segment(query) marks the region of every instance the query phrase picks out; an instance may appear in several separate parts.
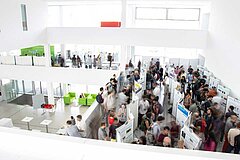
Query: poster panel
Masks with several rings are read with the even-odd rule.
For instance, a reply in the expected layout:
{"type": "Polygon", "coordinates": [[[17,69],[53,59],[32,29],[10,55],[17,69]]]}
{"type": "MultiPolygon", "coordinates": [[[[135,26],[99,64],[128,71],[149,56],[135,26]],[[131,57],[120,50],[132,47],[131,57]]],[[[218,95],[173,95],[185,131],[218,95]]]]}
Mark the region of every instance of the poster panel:
{"type": "Polygon", "coordinates": [[[183,96],[180,92],[175,89],[174,92],[173,105],[172,110],[172,114],[175,118],[177,114],[177,108],[180,101],[182,100],[183,96]]]}
{"type": "Polygon", "coordinates": [[[179,123],[181,127],[183,127],[185,123],[188,119],[190,115],[190,111],[183,106],[184,105],[178,104],[177,108],[177,112],[176,119],[178,123],[179,123]]]}
{"type": "Polygon", "coordinates": [[[195,134],[188,126],[184,125],[184,126],[181,130],[180,136],[183,141],[184,139],[184,145],[187,149],[194,150],[199,150],[200,147],[202,143],[202,139],[195,134]]]}
{"type": "Polygon", "coordinates": [[[133,129],[134,131],[133,126],[134,118],[132,114],[130,114],[130,116],[128,117],[130,117],[128,121],[126,121],[123,125],[116,129],[117,134],[116,138],[117,136],[117,142],[122,143],[131,143],[133,140],[133,129]]]}
{"type": "Polygon", "coordinates": [[[217,93],[219,97],[223,98],[224,100],[222,104],[223,105],[226,107],[227,103],[228,96],[230,95],[230,91],[232,91],[230,89],[221,85],[218,85],[217,89],[217,93]]]}
{"type": "Polygon", "coordinates": [[[220,79],[218,79],[212,76],[210,76],[209,83],[209,88],[213,88],[213,87],[217,88],[220,83],[220,79]]]}
{"type": "Polygon", "coordinates": [[[44,95],[42,94],[36,94],[38,95],[34,95],[32,96],[33,108],[36,109],[41,108],[41,105],[44,104],[45,104],[44,95]]]}
{"type": "Polygon", "coordinates": [[[240,100],[237,99],[230,96],[228,96],[226,108],[226,111],[224,112],[228,112],[229,105],[230,107],[231,105],[234,106],[234,111],[238,116],[240,119],[240,100]]]}

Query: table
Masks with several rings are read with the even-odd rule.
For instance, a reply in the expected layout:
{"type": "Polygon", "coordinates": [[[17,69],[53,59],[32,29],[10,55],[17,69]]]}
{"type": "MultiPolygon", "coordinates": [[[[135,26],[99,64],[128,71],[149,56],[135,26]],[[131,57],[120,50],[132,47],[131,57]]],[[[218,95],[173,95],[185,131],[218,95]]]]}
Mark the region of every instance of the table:
{"type": "Polygon", "coordinates": [[[48,133],[48,126],[51,122],[52,124],[52,120],[44,120],[39,124],[47,126],[46,127],[46,133],[48,133]]]}
{"type": "Polygon", "coordinates": [[[13,126],[12,119],[8,118],[3,118],[1,119],[0,120],[0,126],[5,127],[7,127],[12,128],[13,126]]]}
{"type": "Polygon", "coordinates": [[[20,121],[28,123],[27,124],[28,130],[30,130],[30,124],[29,124],[31,120],[32,122],[33,118],[34,117],[26,117],[20,121]]]}

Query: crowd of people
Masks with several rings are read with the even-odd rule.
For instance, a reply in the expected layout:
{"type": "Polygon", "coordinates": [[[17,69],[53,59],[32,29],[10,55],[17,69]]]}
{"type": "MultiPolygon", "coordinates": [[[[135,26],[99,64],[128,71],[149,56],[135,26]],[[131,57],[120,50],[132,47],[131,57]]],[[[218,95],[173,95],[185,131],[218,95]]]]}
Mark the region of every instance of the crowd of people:
{"type": "MultiPolygon", "coordinates": [[[[180,85],[177,88],[184,96],[182,103],[192,114],[190,127],[196,135],[198,135],[202,140],[200,150],[211,151],[218,151],[222,147],[221,151],[229,153],[233,152],[239,155],[240,145],[240,123],[237,115],[234,111],[234,106],[230,106],[227,113],[224,110],[218,100],[217,91],[215,87],[210,88],[207,82],[206,76],[201,76],[200,70],[194,70],[190,65],[186,72],[183,66],[170,66],[174,68],[174,74],[180,85]]],[[[163,98],[163,89],[167,87],[168,72],[169,68],[165,68],[165,71],[160,65],[159,59],[151,59],[149,68],[146,74],[146,87],[140,100],[138,108],[138,129],[144,134],[132,142],[134,144],[151,145],[184,149],[184,139],[180,139],[180,134],[181,128],[175,120],[168,122],[164,116],[169,104],[162,102],[163,98]]],[[[131,102],[134,81],[140,80],[141,64],[140,60],[138,64],[139,64],[135,69],[131,61],[126,66],[125,74],[122,71],[117,79],[115,74],[105,86],[105,88],[101,87],[96,99],[102,107],[103,119],[100,127],[98,130],[98,139],[108,141],[116,141],[116,129],[122,125],[128,120],[127,115],[127,110],[126,105],[131,102]]],[[[66,123],[69,125],[74,125],[71,120],[66,123]]],[[[168,94],[164,94],[168,99],[168,94]]]]}
{"type": "Polygon", "coordinates": [[[219,151],[221,150],[218,149],[222,147],[221,151],[223,152],[231,153],[234,149],[234,153],[239,153],[240,145],[239,147],[240,124],[237,115],[234,111],[234,106],[230,106],[227,112],[225,114],[225,106],[219,102],[220,97],[218,97],[216,88],[214,87],[210,88],[206,76],[201,76],[200,70],[194,70],[190,65],[186,72],[182,66],[176,66],[174,69],[175,74],[180,85],[179,89],[184,95],[183,104],[192,114],[192,121],[190,126],[193,130],[202,140],[202,144],[199,150],[212,151],[219,151]]]}
{"type": "MultiPolygon", "coordinates": [[[[81,59],[82,58],[78,55],[75,55],[75,54],[71,57],[70,58],[72,65],[71,67],[76,68],[80,68],[93,69],[91,68],[98,69],[102,69],[103,67],[101,54],[96,55],[84,54],[83,58],[81,59]]],[[[59,54],[56,58],[56,62],[53,61],[53,59],[51,59],[52,63],[52,66],[54,66],[54,64],[58,64],[61,67],[65,67],[66,65],[65,59],[59,54]]],[[[111,69],[112,65],[112,63],[114,60],[112,53],[108,53],[107,58],[108,63],[109,61],[109,67],[107,68],[111,69]]]]}

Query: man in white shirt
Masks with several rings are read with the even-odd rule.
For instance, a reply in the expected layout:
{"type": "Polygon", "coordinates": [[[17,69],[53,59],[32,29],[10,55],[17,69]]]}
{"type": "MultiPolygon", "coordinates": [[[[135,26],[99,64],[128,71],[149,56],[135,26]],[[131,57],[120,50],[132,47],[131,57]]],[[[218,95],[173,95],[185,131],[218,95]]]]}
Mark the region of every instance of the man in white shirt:
{"type": "Polygon", "coordinates": [[[152,132],[155,140],[157,140],[162,130],[162,127],[164,126],[161,125],[163,121],[164,119],[165,121],[165,118],[161,116],[159,116],[158,115],[157,120],[153,125],[152,128],[152,132]]]}
{"type": "Polygon", "coordinates": [[[148,109],[150,106],[149,102],[148,101],[146,96],[144,94],[142,97],[142,100],[140,100],[139,107],[138,123],[138,125],[140,125],[142,120],[143,115],[145,115],[147,113],[148,109]]]}
{"type": "Polygon", "coordinates": [[[240,122],[238,122],[236,126],[236,128],[233,128],[229,130],[228,135],[228,141],[229,143],[227,148],[226,153],[231,153],[232,151],[233,149],[234,151],[234,138],[238,135],[240,134],[240,122]]]}
{"type": "Polygon", "coordinates": [[[153,95],[160,97],[160,91],[161,93],[160,85],[158,83],[154,83],[153,95]]]}

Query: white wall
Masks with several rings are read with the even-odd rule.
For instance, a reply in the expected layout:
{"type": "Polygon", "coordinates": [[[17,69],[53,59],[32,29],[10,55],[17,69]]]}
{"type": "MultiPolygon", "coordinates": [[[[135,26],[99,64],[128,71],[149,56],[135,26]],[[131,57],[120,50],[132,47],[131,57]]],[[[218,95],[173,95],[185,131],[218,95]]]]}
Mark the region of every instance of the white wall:
{"type": "Polygon", "coordinates": [[[151,159],[153,160],[162,158],[171,160],[176,159],[193,160],[239,160],[239,155],[230,154],[214,152],[209,152],[203,151],[182,149],[153,146],[136,145],[132,144],[115,143],[107,141],[96,140],[86,139],[75,137],[66,136],[43,133],[34,132],[9,128],[0,127],[0,148],[1,146],[0,155],[0,159],[3,160],[48,160],[95,160],[93,159],[102,160],[106,160],[106,151],[108,151],[107,156],[114,157],[114,160],[133,159],[142,160],[151,159]]]}
{"type": "Polygon", "coordinates": [[[35,45],[42,44],[46,41],[46,33],[47,11],[47,2],[42,0],[1,0],[0,3],[0,31],[1,29],[0,36],[0,51],[7,51],[35,45]],[[27,19],[28,25],[28,31],[23,31],[22,25],[21,8],[21,4],[26,4],[27,19]]]}
{"type": "Polygon", "coordinates": [[[210,27],[208,44],[208,48],[206,52],[206,65],[208,69],[214,73],[216,77],[220,78],[223,83],[227,85],[227,87],[231,88],[233,95],[238,96],[235,98],[240,98],[240,83],[239,85],[240,79],[239,71],[240,65],[239,61],[240,59],[240,23],[239,19],[240,11],[240,0],[212,0],[212,9],[210,19],[210,27]]]}
{"type": "Polygon", "coordinates": [[[104,86],[110,79],[115,73],[117,76],[119,71],[113,70],[108,70],[86,69],[73,68],[53,67],[48,67],[30,66],[26,66],[6,65],[0,65],[0,79],[24,80],[37,81],[51,82],[72,83],[76,84],[95,85],[104,86]]]}
{"type": "Polygon", "coordinates": [[[165,29],[129,28],[89,28],[67,27],[60,28],[58,27],[49,27],[47,30],[48,42],[52,44],[58,43],[59,44],[68,44],[66,43],[75,44],[79,43],[82,44],[94,44],[109,45],[107,44],[116,45],[126,45],[147,46],[165,47],[188,48],[192,48],[205,49],[207,40],[207,31],[199,30],[185,30],[165,29]]]}

